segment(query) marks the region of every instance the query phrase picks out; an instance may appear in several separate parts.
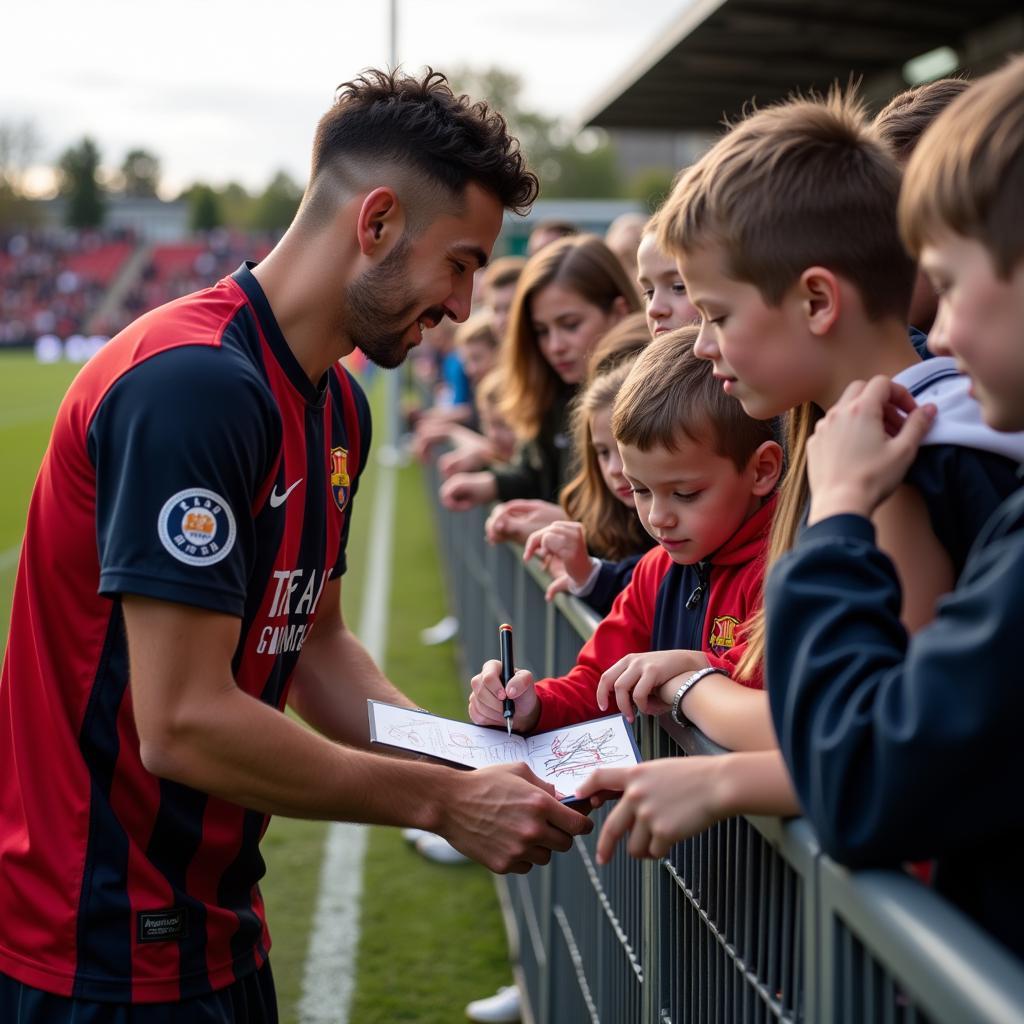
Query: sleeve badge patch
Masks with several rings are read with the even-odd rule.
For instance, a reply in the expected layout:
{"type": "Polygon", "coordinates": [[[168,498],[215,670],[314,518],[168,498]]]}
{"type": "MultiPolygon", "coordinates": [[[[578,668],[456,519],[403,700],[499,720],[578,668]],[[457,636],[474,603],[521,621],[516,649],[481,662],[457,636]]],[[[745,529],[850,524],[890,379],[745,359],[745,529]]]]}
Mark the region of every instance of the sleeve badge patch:
{"type": "Polygon", "coordinates": [[[331,490],[336,504],[339,510],[343,511],[348,503],[350,494],[350,479],[347,469],[347,449],[340,447],[333,447],[330,452],[330,476],[331,490]]]}
{"type": "Polygon", "coordinates": [[[230,553],[236,540],[236,523],[231,509],[221,496],[209,490],[200,488],[189,488],[176,493],[164,503],[158,518],[158,535],[163,546],[174,558],[186,564],[196,566],[212,565],[220,561],[230,553]]]}

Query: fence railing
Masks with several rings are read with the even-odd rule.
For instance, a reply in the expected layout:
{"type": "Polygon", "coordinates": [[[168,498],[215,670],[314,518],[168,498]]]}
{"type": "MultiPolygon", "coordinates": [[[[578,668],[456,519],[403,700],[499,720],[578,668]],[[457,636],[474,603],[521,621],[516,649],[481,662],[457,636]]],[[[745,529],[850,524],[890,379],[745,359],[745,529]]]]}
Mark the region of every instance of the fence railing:
{"type": "MultiPolygon", "coordinates": [[[[524,1019],[539,1024],[678,1024],[685,1022],[867,1022],[970,1024],[1024,1022],[1024,965],[933,891],[897,871],[848,872],[821,852],[808,822],[751,817],[730,819],[677,846],[661,861],[637,861],[620,850],[609,865],[597,866],[594,849],[606,808],[595,812],[595,831],[546,867],[498,881],[518,980],[528,1003],[524,1019]]],[[[495,653],[498,624],[514,622],[518,663],[539,677],[567,672],[598,620],[585,605],[562,594],[550,605],[542,597],[547,578],[535,565],[524,566],[514,545],[487,546],[482,533],[486,510],[450,514],[434,500],[450,599],[457,617],[466,678],[495,653]]],[[[637,739],[644,758],[707,755],[720,751],[696,730],[638,715],[637,739]]],[[[438,481],[428,472],[428,488],[436,498],[438,481]]]]}

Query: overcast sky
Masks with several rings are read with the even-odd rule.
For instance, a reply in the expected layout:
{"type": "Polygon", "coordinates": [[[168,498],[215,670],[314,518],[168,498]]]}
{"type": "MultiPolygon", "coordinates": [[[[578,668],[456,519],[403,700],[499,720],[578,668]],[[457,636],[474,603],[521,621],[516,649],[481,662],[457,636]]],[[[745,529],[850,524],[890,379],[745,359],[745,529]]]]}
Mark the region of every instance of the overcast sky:
{"type": "MultiPolygon", "coordinates": [[[[246,4],[216,0],[178,0],[164,5],[140,0],[12,0],[4,9],[5,54],[0,64],[0,121],[33,120],[42,140],[41,161],[49,165],[66,146],[88,134],[98,141],[105,164],[116,168],[129,148],[146,147],[160,157],[165,192],[174,192],[197,178],[217,184],[236,179],[251,188],[262,187],[274,171],[284,168],[300,183],[305,180],[314,123],[331,102],[335,86],[366,67],[388,62],[388,0],[327,3],[323,0],[251,0],[246,4]]],[[[502,66],[523,76],[527,106],[572,119],[655,40],[692,0],[414,0],[399,0],[399,58],[406,67],[502,66]]]]}

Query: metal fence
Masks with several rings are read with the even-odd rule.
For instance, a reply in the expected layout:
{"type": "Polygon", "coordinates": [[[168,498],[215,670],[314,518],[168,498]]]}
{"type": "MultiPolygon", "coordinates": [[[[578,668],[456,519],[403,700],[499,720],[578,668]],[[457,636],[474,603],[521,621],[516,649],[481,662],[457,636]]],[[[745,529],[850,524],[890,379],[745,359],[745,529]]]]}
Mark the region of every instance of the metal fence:
{"type": "MultiPolygon", "coordinates": [[[[864,1022],[976,1024],[1024,1022],[1024,966],[939,896],[910,877],[896,871],[849,872],[823,855],[807,822],[752,817],[727,820],[676,847],[661,861],[637,861],[620,850],[609,865],[598,867],[593,850],[606,809],[600,809],[591,836],[576,839],[573,850],[530,874],[498,880],[518,983],[526,997],[525,1020],[534,1024],[686,1024],[690,1022],[864,1022]]],[[[567,672],[598,620],[581,602],[560,595],[552,605],[543,600],[544,575],[534,566],[524,566],[514,545],[488,546],[483,538],[484,510],[451,514],[435,503],[450,600],[457,618],[466,678],[495,653],[498,624],[514,622],[518,663],[539,677],[567,672]]],[[[715,754],[719,750],[695,730],[639,716],[637,738],[644,758],[715,754]]],[[[428,473],[428,486],[435,497],[437,481],[428,473]]]]}

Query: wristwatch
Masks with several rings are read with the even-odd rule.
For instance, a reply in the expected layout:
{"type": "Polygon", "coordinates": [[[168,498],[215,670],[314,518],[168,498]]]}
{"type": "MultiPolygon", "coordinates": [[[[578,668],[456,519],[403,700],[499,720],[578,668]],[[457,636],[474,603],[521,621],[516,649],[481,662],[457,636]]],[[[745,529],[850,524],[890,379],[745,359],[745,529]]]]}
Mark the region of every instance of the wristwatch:
{"type": "Polygon", "coordinates": [[[671,708],[671,718],[677,725],[684,726],[691,724],[681,713],[681,702],[687,694],[699,681],[712,674],[722,674],[728,677],[728,673],[722,667],[708,666],[697,670],[687,677],[677,690],[673,698],[671,708]]]}

